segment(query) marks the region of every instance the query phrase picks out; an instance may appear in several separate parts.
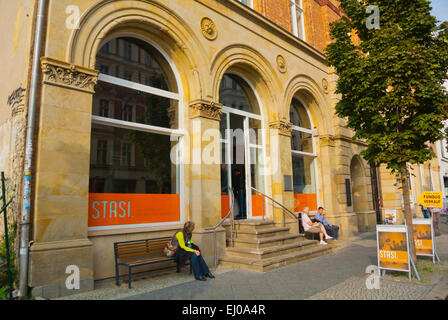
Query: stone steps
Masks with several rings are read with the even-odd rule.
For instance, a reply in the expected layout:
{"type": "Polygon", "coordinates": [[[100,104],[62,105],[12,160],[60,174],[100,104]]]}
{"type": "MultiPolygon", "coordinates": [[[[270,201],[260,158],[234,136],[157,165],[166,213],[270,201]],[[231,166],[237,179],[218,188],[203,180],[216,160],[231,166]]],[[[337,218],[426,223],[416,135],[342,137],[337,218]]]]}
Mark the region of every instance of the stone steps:
{"type": "MultiPolygon", "coordinates": [[[[227,266],[255,271],[262,272],[278,267],[315,257],[331,252],[335,245],[319,245],[319,241],[305,239],[305,234],[291,234],[288,227],[277,227],[273,221],[265,220],[238,220],[234,222],[233,238],[233,247],[227,247],[225,256],[220,259],[222,265],[227,266]]],[[[226,228],[227,242],[229,244],[230,232],[230,223],[226,223],[222,225],[226,228]]]]}
{"type": "MultiPolygon", "coordinates": [[[[233,233],[235,237],[242,238],[255,238],[253,237],[259,238],[270,237],[284,235],[289,233],[289,228],[285,227],[274,227],[272,228],[267,228],[252,230],[234,230],[233,233]]],[[[230,230],[229,232],[228,236],[230,236],[230,230]]]]}
{"type": "Polygon", "coordinates": [[[283,245],[271,246],[263,248],[255,248],[241,247],[227,248],[226,251],[228,256],[241,257],[245,258],[258,259],[260,260],[270,258],[281,255],[294,252],[308,248],[313,247],[318,245],[318,241],[309,240],[306,240],[295,243],[285,244],[283,245]]]}
{"type": "Polygon", "coordinates": [[[240,257],[230,256],[228,255],[221,258],[221,264],[224,266],[230,266],[234,268],[238,268],[243,269],[260,272],[264,272],[272,269],[312,258],[320,256],[327,253],[331,252],[331,247],[327,245],[325,246],[317,246],[307,249],[300,250],[278,256],[273,257],[264,259],[253,259],[240,257]]]}

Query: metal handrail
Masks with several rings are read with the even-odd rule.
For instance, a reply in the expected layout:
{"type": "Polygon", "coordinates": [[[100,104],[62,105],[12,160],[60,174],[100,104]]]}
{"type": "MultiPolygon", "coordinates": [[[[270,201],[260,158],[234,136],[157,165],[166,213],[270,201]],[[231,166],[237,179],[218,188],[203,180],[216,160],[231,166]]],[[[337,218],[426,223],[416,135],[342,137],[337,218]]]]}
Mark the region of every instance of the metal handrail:
{"type": "Polygon", "coordinates": [[[292,216],[298,220],[299,220],[299,215],[297,215],[291,211],[283,205],[269,196],[258,190],[252,187],[251,188],[251,189],[278,205],[283,209],[282,214],[283,212],[283,226],[285,226],[285,211],[292,215],[292,216]]]}
{"type": "Polygon", "coordinates": [[[230,214],[233,212],[234,202],[234,197],[233,190],[229,187],[230,193],[229,191],[229,195],[231,198],[231,205],[228,212],[224,218],[216,225],[212,227],[205,228],[205,230],[214,232],[214,266],[216,269],[217,263],[217,244],[216,233],[216,229],[223,224],[225,220],[229,218],[229,215],[230,215],[231,220],[230,227],[231,225],[230,232],[230,246],[233,247],[233,238],[234,218],[233,213],[231,216],[230,214]]]}

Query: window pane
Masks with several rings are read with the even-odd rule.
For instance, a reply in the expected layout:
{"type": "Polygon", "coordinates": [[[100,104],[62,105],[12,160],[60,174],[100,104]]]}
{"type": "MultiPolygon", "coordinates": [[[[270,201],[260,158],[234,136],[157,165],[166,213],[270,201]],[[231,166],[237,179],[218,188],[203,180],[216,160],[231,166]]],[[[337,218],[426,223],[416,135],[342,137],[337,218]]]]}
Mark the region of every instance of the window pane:
{"type": "Polygon", "coordinates": [[[307,129],[312,129],[311,126],[311,122],[309,118],[308,114],[304,106],[298,100],[294,99],[291,105],[290,110],[290,120],[293,125],[307,129]]]}
{"type": "MultiPolygon", "coordinates": [[[[262,162],[263,156],[263,148],[251,148],[250,151],[251,175],[251,186],[264,194],[265,192],[264,180],[265,176],[264,163],[262,162]]],[[[264,201],[263,196],[256,192],[252,189],[251,197],[252,205],[252,216],[259,216],[266,215],[266,210],[264,201]]]]}
{"type": "Polygon", "coordinates": [[[254,118],[249,118],[249,139],[251,144],[255,144],[260,145],[261,143],[262,133],[261,128],[262,128],[260,120],[252,119],[254,118]]]}
{"type": "Polygon", "coordinates": [[[294,194],[311,193],[316,193],[315,181],[314,168],[314,158],[312,157],[300,156],[292,155],[293,177],[294,194]]]}
{"type": "Polygon", "coordinates": [[[295,130],[292,130],[291,141],[291,149],[297,151],[305,152],[309,153],[313,153],[313,144],[312,135],[307,133],[295,130]]]}
{"type": "Polygon", "coordinates": [[[93,104],[93,115],[101,116],[110,118],[120,120],[175,129],[178,128],[177,106],[178,102],[174,100],[146,93],[128,88],[115,85],[101,81],[100,80],[96,86],[93,104]]]}
{"type": "Polygon", "coordinates": [[[220,95],[219,102],[225,106],[248,112],[253,113],[259,114],[259,109],[256,103],[256,99],[250,87],[244,80],[237,76],[233,75],[229,75],[225,74],[221,83],[219,95],[220,95]]]}
{"type": "Polygon", "coordinates": [[[168,91],[177,93],[178,91],[175,78],[169,64],[158,51],[146,42],[132,38],[118,38],[106,43],[99,51],[96,58],[96,67],[101,73],[105,73],[115,77],[168,91]]]}
{"type": "Polygon", "coordinates": [[[91,161],[89,191],[91,193],[139,193],[172,194],[178,193],[176,188],[177,180],[177,166],[171,162],[170,155],[171,148],[176,145],[177,141],[170,141],[170,137],[161,135],[133,131],[125,129],[93,124],[92,128],[91,151],[92,155],[97,155],[96,161],[91,161]]]}

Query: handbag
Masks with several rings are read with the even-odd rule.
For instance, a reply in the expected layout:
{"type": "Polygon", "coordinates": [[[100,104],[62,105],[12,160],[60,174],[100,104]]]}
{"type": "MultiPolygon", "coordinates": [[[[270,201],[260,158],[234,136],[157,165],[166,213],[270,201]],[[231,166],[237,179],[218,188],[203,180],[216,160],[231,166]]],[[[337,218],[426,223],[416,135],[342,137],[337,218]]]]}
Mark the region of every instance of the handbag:
{"type": "Polygon", "coordinates": [[[168,257],[172,257],[175,253],[178,247],[177,244],[177,239],[174,235],[170,241],[168,241],[164,249],[164,254],[168,257]]]}

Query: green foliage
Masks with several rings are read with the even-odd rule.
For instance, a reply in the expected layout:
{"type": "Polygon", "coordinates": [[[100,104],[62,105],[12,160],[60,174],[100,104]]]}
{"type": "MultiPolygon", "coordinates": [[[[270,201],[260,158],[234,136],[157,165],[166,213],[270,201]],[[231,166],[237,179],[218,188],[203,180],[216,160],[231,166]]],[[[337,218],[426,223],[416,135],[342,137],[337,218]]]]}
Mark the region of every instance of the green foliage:
{"type": "MultiPolygon", "coordinates": [[[[8,235],[9,246],[10,260],[10,264],[13,283],[16,281],[17,275],[17,269],[15,265],[16,257],[15,244],[17,232],[17,224],[15,223],[9,226],[8,235]]],[[[4,262],[0,266],[0,287],[4,285],[6,286],[8,282],[7,281],[7,272],[6,265],[7,261],[6,256],[6,245],[4,236],[2,236],[0,240],[0,259],[4,262]]]]}
{"type": "Polygon", "coordinates": [[[8,292],[9,287],[7,286],[4,286],[0,287],[0,300],[6,300],[8,295],[9,290],[8,292]]]}
{"type": "Polygon", "coordinates": [[[366,160],[379,164],[383,163],[394,172],[398,173],[408,163],[413,164],[422,163],[435,156],[428,143],[433,143],[443,137],[443,120],[448,119],[448,95],[442,84],[447,79],[448,63],[448,23],[443,23],[437,26],[437,21],[430,13],[430,2],[426,0],[341,0],[340,4],[347,18],[341,19],[331,24],[331,36],[334,41],[326,49],[326,54],[329,64],[334,67],[339,77],[336,92],[340,94],[341,98],[336,107],[337,116],[347,119],[347,126],[355,131],[354,138],[363,139],[369,146],[361,153],[366,160]],[[368,30],[366,26],[367,15],[366,10],[367,5],[377,5],[380,10],[380,29],[368,30]],[[351,36],[354,31],[360,41],[354,41],[351,36]]]}

